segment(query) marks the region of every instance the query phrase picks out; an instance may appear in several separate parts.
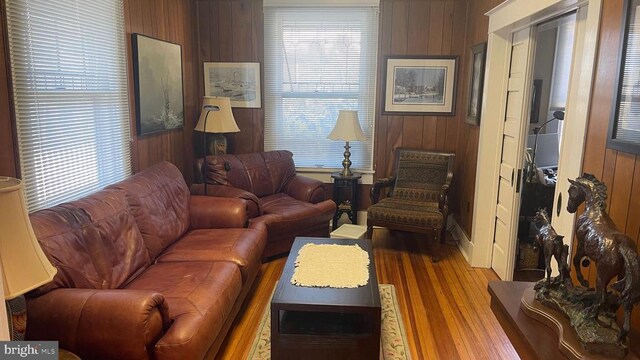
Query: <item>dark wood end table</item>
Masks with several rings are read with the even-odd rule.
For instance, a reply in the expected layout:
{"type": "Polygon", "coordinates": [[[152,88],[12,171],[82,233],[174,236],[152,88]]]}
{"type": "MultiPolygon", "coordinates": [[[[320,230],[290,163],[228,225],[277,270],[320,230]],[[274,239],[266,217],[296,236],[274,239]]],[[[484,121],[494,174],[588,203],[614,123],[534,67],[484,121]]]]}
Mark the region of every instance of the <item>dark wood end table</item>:
{"type": "Polygon", "coordinates": [[[380,350],[381,310],[380,298],[372,249],[370,239],[334,239],[298,237],[294,242],[271,302],[271,355],[273,360],[282,359],[378,359],[380,350]],[[323,244],[358,245],[369,254],[369,279],[366,286],[355,288],[325,288],[303,287],[291,284],[295,261],[300,248],[307,243],[323,244]]]}
{"type": "Polygon", "coordinates": [[[335,172],[331,174],[333,181],[333,199],[337,205],[337,209],[333,219],[333,230],[336,230],[338,226],[338,221],[344,212],[347,214],[352,224],[357,224],[357,211],[359,203],[359,187],[358,182],[363,175],[359,173],[354,173],[350,176],[345,176],[340,172],[335,172]]]}

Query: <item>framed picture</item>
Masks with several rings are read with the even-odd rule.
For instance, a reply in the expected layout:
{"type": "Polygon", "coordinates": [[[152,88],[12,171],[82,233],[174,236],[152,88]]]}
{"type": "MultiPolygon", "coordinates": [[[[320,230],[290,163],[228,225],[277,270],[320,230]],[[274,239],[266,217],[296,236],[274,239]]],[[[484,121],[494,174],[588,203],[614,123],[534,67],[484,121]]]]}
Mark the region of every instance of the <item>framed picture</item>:
{"type": "Polygon", "coordinates": [[[640,105],[640,74],[637,65],[640,61],[640,0],[625,0],[621,31],[621,47],[619,55],[618,75],[615,86],[614,105],[609,125],[607,147],[629,153],[640,154],[640,105]]]}
{"type": "Polygon", "coordinates": [[[245,108],[261,108],[260,63],[204,62],[204,71],[205,96],[209,96],[230,97],[232,107],[245,108]]]}
{"type": "Polygon", "coordinates": [[[456,79],[458,56],[390,56],[386,58],[384,97],[382,115],[454,115],[455,111],[456,79]]]}
{"type": "Polygon", "coordinates": [[[541,101],[543,79],[533,79],[531,98],[530,122],[531,123],[539,123],[539,117],[541,101]]]}
{"type": "Polygon", "coordinates": [[[468,99],[467,104],[467,110],[465,122],[469,124],[479,126],[481,111],[481,106],[483,91],[484,78],[486,55],[486,49],[487,43],[485,42],[476,45],[472,47],[472,59],[470,67],[468,99]]]}
{"type": "Polygon", "coordinates": [[[132,40],[135,100],[136,100],[136,116],[137,134],[141,136],[163,131],[184,127],[183,85],[181,47],[180,45],[133,33],[132,40]]]}

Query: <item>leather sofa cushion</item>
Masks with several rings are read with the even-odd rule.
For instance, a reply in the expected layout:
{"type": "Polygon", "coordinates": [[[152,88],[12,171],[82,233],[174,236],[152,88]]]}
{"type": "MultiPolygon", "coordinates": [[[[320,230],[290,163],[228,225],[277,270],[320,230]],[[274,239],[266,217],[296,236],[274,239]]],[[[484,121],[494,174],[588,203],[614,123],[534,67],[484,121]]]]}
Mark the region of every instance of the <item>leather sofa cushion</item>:
{"type": "Polygon", "coordinates": [[[266,243],[266,232],[253,229],[244,229],[234,228],[232,229],[200,229],[190,231],[180,240],[172,245],[158,258],[157,262],[182,261],[229,261],[240,267],[244,284],[251,277],[256,274],[261,264],[261,259],[266,243]]]}
{"type": "Polygon", "coordinates": [[[112,289],[120,286],[151,263],[142,238],[123,193],[112,190],[103,190],[76,201],[32,213],[30,217],[34,232],[48,258],[59,271],[52,282],[40,288],[35,292],[41,294],[60,287],[72,288],[112,289]]]}
{"type": "Polygon", "coordinates": [[[189,202],[190,192],[180,171],[172,164],[168,162],[163,162],[153,166],[122,181],[107,187],[124,191],[128,202],[142,235],[150,257],[154,259],[169,245],[181,237],[190,228],[190,221],[189,202]]]}
{"type": "MultiPolygon", "coordinates": [[[[318,221],[314,217],[318,215],[318,205],[298,200],[284,193],[279,193],[273,195],[260,198],[260,204],[264,214],[273,214],[281,216],[289,220],[302,220],[307,219],[315,224],[318,221]]],[[[304,227],[306,225],[299,224],[304,227]]]]}
{"type": "Polygon", "coordinates": [[[272,181],[274,187],[272,192],[269,194],[274,194],[282,192],[285,185],[288,181],[296,175],[295,165],[293,159],[293,153],[285,150],[281,150],[277,151],[271,151],[262,153],[266,167],[269,170],[272,181]]]}
{"type": "Polygon", "coordinates": [[[156,359],[202,359],[230,313],[240,293],[242,285],[240,270],[236,265],[230,262],[195,262],[167,262],[155,264],[146,269],[141,275],[125,287],[128,289],[156,291],[162,294],[167,302],[172,323],[168,331],[155,345],[155,351],[156,359]]]}
{"type": "Polygon", "coordinates": [[[282,150],[259,153],[254,153],[234,155],[207,156],[207,182],[212,184],[232,186],[252,193],[259,198],[281,192],[288,181],[296,174],[293,155],[290,151],[282,150]]]}

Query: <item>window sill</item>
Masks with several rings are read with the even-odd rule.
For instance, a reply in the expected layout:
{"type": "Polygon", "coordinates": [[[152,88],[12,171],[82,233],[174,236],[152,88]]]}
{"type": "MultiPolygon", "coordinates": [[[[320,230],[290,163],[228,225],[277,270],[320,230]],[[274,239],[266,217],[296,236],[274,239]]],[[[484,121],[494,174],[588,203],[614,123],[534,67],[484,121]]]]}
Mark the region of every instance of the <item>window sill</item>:
{"type": "MultiPolygon", "coordinates": [[[[331,173],[343,170],[340,168],[296,168],[297,173],[303,176],[315,179],[321,181],[325,183],[332,183],[331,173]]],[[[362,173],[361,184],[365,184],[369,185],[373,184],[373,180],[374,170],[368,170],[350,169],[354,172],[362,173]]]]}

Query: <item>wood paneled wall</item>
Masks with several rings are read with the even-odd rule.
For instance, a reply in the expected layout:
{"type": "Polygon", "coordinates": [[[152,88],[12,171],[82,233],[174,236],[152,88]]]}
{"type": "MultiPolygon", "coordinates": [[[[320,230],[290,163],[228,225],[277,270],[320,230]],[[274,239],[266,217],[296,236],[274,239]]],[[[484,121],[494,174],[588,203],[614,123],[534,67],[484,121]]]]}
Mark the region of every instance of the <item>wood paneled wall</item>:
{"type": "MultiPolygon", "coordinates": [[[[197,76],[196,81],[198,85],[197,99],[200,103],[204,94],[203,62],[258,62],[262,64],[264,56],[263,35],[263,6],[261,0],[197,0],[196,4],[197,14],[197,43],[199,47],[197,54],[197,76]]],[[[233,112],[240,132],[227,135],[228,140],[229,152],[238,154],[264,151],[264,113],[263,108],[257,109],[234,108],[233,112]]]]}
{"type": "MultiPolygon", "coordinates": [[[[192,1],[172,0],[124,0],[124,9],[129,59],[128,63],[130,106],[132,137],[132,161],[134,173],[160,161],[167,160],[175,164],[183,173],[188,182],[191,182],[193,154],[192,145],[192,130],[197,117],[198,99],[195,95],[197,93],[196,70],[194,59],[196,37],[194,24],[195,5],[192,1]],[[142,137],[138,137],[135,132],[135,107],[132,71],[131,38],[132,31],[182,45],[185,127],[180,129],[142,137]]],[[[0,22],[2,35],[0,41],[2,52],[0,59],[0,175],[9,176],[19,176],[17,148],[15,143],[13,127],[13,110],[11,105],[12,93],[10,83],[10,74],[4,10],[4,1],[0,1],[2,12],[0,22]]]]}
{"type": "Polygon", "coordinates": [[[17,150],[14,135],[15,134],[12,120],[13,116],[13,110],[11,104],[12,99],[11,92],[11,76],[9,64],[9,52],[6,35],[5,12],[5,4],[3,0],[0,0],[0,51],[2,51],[0,58],[0,176],[7,176],[14,177],[18,176],[17,154],[13,152],[17,150]]]}
{"type": "MultiPolygon", "coordinates": [[[[604,0],[600,31],[599,46],[594,84],[593,89],[584,156],[583,171],[593,174],[608,186],[607,208],[610,216],[619,229],[628,235],[638,243],[640,239],[640,157],[635,155],[606,148],[607,130],[613,106],[614,85],[618,63],[618,53],[620,45],[621,20],[623,16],[623,1],[613,0],[604,0]]],[[[636,329],[640,329],[640,312],[637,308],[633,314],[632,326],[636,329]]],[[[583,271],[586,277],[588,271],[591,284],[595,285],[595,269],[592,265],[588,270],[583,271]]]]}
{"type": "Polygon", "coordinates": [[[189,184],[193,179],[193,130],[199,114],[198,86],[196,64],[196,50],[195,5],[192,1],[176,0],[124,0],[125,12],[125,25],[128,39],[129,67],[129,91],[132,131],[132,160],[134,172],[137,172],[156,163],[166,160],[176,165],[182,172],[189,184]],[[182,45],[183,85],[184,111],[185,124],[183,128],[144,136],[137,136],[135,130],[135,101],[132,68],[131,33],[138,33],[182,45]]]}

